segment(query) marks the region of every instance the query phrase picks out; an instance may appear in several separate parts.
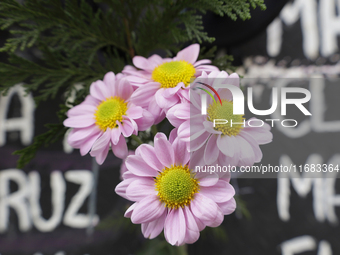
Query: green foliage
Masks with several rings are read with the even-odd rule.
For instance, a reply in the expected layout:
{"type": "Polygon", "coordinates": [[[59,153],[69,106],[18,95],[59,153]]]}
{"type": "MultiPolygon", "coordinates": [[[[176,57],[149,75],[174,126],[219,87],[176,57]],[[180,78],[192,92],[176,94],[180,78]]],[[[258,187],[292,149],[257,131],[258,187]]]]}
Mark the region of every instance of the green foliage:
{"type": "Polygon", "coordinates": [[[226,5],[225,8],[225,12],[231,19],[236,20],[238,15],[242,20],[250,19],[251,17],[249,11],[250,13],[250,6],[255,9],[257,5],[258,6],[263,10],[267,9],[266,8],[266,7],[263,0],[251,0],[247,1],[237,0],[225,0],[226,5]]]}
{"type": "Polygon", "coordinates": [[[16,151],[12,154],[16,155],[20,155],[20,157],[17,163],[17,168],[22,168],[34,158],[38,149],[43,146],[47,146],[52,143],[62,138],[65,133],[67,129],[67,128],[64,127],[62,123],[58,124],[47,124],[45,125],[49,130],[45,133],[39,135],[35,137],[33,143],[30,145],[21,150],[16,151]]]}
{"type": "Polygon", "coordinates": [[[226,70],[229,72],[235,72],[236,69],[237,68],[232,65],[233,60],[234,60],[233,56],[225,54],[217,55],[216,54],[217,47],[215,46],[208,50],[204,47],[201,48],[199,59],[213,59],[212,64],[212,65],[216,66],[221,70],[226,70]]]}
{"type": "Polygon", "coordinates": [[[16,151],[12,154],[21,156],[20,157],[17,163],[17,168],[22,168],[34,158],[38,149],[43,146],[47,147],[49,145],[63,138],[67,130],[67,129],[62,123],[66,116],[66,112],[70,109],[65,105],[60,105],[60,110],[57,115],[61,123],[55,124],[46,124],[45,126],[48,130],[48,131],[35,137],[32,144],[28,146],[23,149],[16,151]]]}
{"type": "MultiPolygon", "coordinates": [[[[0,64],[0,94],[5,93],[12,86],[20,82],[25,82],[26,92],[33,92],[37,104],[43,100],[48,100],[62,94],[66,97],[75,89],[75,84],[80,83],[84,84],[84,89],[78,92],[76,102],[81,102],[87,94],[89,86],[94,80],[101,79],[109,71],[116,73],[121,72],[124,66],[132,63],[133,56],[137,55],[148,56],[152,51],[164,48],[169,55],[181,49],[185,42],[211,42],[215,39],[208,36],[202,24],[202,14],[211,11],[221,16],[226,15],[235,20],[238,16],[243,19],[250,18],[249,10],[258,6],[264,10],[263,0],[124,0],[94,0],[96,4],[92,4],[87,0],[25,0],[22,5],[15,0],[0,0],[0,29],[9,29],[12,36],[0,49],[8,54],[8,62],[0,64]],[[34,49],[36,60],[32,61],[21,57],[20,51],[27,51],[28,47],[34,49]]],[[[45,144],[42,140],[52,141],[59,129],[53,128],[45,134],[36,138],[35,143],[26,149],[19,152],[22,156],[20,165],[26,164],[40,144],[45,144]]],[[[216,62],[221,68],[229,68],[232,60],[229,56],[225,56],[216,62]]]]}
{"type": "Polygon", "coordinates": [[[177,246],[171,246],[164,238],[160,238],[158,237],[154,239],[152,239],[146,243],[142,250],[137,253],[137,255],[166,255],[187,255],[188,253],[188,249],[187,245],[177,246]]]}
{"type": "Polygon", "coordinates": [[[251,220],[251,215],[248,209],[245,201],[239,196],[235,196],[234,198],[235,198],[237,206],[236,210],[236,214],[237,213],[240,215],[244,216],[246,219],[251,220]]]}

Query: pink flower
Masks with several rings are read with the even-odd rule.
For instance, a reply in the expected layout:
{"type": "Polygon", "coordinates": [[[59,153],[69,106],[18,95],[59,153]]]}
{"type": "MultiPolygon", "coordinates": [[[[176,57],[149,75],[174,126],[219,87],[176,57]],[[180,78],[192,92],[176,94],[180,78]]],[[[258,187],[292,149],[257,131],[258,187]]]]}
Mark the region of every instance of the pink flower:
{"type": "MultiPolygon", "coordinates": [[[[222,106],[215,95],[216,103],[209,95],[207,98],[207,115],[201,115],[201,102],[200,89],[198,92],[192,91],[190,97],[191,101],[190,105],[184,103],[180,106],[176,106],[168,111],[168,119],[178,127],[178,137],[183,140],[190,143],[190,151],[194,152],[193,158],[201,159],[197,164],[205,164],[209,165],[215,163],[222,165],[245,166],[252,165],[256,162],[260,162],[262,158],[262,152],[259,145],[269,143],[273,140],[269,125],[265,123],[260,127],[251,127],[248,121],[257,122],[261,121],[255,118],[245,121],[242,115],[233,115],[233,108],[232,95],[228,89],[220,88],[216,89],[222,100],[222,106]],[[221,119],[228,120],[228,124],[216,124],[214,128],[213,119],[221,119]],[[190,111],[190,119],[186,119],[188,114],[190,111]],[[231,121],[239,124],[230,125],[231,121]]],[[[233,74],[229,75],[223,71],[221,72],[211,72],[208,76],[205,72],[198,78],[202,81],[211,86],[218,84],[229,84],[239,86],[239,78],[237,74],[233,74]]]]}
{"type": "Polygon", "coordinates": [[[210,72],[218,69],[217,67],[205,64],[210,64],[211,60],[202,60],[196,61],[199,54],[199,44],[194,44],[177,53],[175,58],[167,58],[163,59],[157,55],[153,55],[147,59],[143,57],[139,56],[134,57],[133,60],[134,65],[141,70],[134,70],[130,68],[127,70],[122,71],[129,76],[127,78],[131,83],[131,84],[139,87],[132,96],[132,102],[149,110],[155,117],[155,124],[159,123],[165,116],[166,110],[180,101],[180,98],[185,97],[188,99],[188,95],[189,85],[192,79],[202,74],[202,71],[210,72]]]}
{"type": "Polygon", "coordinates": [[[125,212],[125,217],[129,217],[134,224],[141,224],[142,232],[145,238],[154,238],[160,234],[164,228],[164,234],[166,239],[170,244],[179,246],[185,243],[193,243],[198,240],[199,234],[206,226],[215,227],[219,226],[223,222],[224,216],[231,213],[236,209],[236,204],[233,197],[235,193],[233,187],[229,183],[229,178],[221,179],[214,173],[208,177],[200,172],[195,174],[190,166],[190,155],[186,148],[186,144],[172,135],[169,142],[163,133],[157,133],[154,140],[154,147],[147,144],[143,144],[136,149],[136,154],[128,157],[126,161],[126,166],[128,171],[123,174],[124,181],[117,185],[115,190],[117,194],[131,201],[136,202],[125,212]]]}
{"type": "Polygon", "coordinates": [[[107,156],[110,147],[115,155],[120,158],[124,158],[128,155],[127,145],[124,137],[128,137],[140,131],[146,130],[153,124],[154,118],[148,111],[139,106],[137,106],[130,102],[130,97],[133,92],[133,88],[130,84],[121,74],[118,80],[113,72],[109,72],[105,76],[103,81],[99,80],[91,84],[90,89],[90,93],[82,103],[69,110],[67,114],[68,118],[64,122],[64,126],[73,128],[68,137],[68,141],[71,146],[75,148],[79,148],[81,155],[86,155],[90,150],[90,155],[96,158],[97,164],[102,164],[107,156]]]}

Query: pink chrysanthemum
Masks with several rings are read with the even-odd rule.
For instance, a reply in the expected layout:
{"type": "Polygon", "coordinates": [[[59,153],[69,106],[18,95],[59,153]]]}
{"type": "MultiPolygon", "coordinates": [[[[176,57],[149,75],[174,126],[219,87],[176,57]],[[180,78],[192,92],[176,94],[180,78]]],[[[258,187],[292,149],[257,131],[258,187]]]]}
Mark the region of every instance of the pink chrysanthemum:
{"type": "Polygon", "coordinates": [[[140,131],[146,130],[153,124],[154,118],[148,111],[139,106],[137,106],[130,102],[130,97],[133,92],[133,88],[130,84],[121,74],[118,80],[113,72],[110,72],[105,75],[103,81],[99,80],[91,84],[90,89],[90,93],[82,103],[69,110],[67,114],[68,118],[64,122],[64,126],[73,128],[68,137],[68,141],[71,146],[75,148],[79,148],[81,155],[85,155],[91,150],[90,155],[96,158],[97,164],[102,164],[107,156],[110,147],[115,155],[120,158],[124,158],[128,155],[127,145],[124,137],[128,137],[140,131]]]}
{"type": "Polygon", "coordinates": [[[219,226],[222,222],[225,215],[232,213],[236,208],[236,204],[233,197],[235,193],[233,187],[229,183],[229,179],[220,179],[215,173],[208,177],[201,173],[195,174],[190,167],[189,157],[189,153],[186,149],[186,144],[177,138],[173,141],[168,141],[166,137],[163,133],[159,133],[155,136],[154,143],[154,148],[150,145],[144,144],[138,147],[135,155],[127,157],[126,164],[128,171],[123,174],[124,181],[119,184],[116,188],[116,193],[129,200],[136,202],[125,212],[125,217],[130,217],[132,222],[136,224],[142,224],[141,227],[144,237],[152,239],[159,235],[163,229],[166,240],[173,245],[181,245],[185,243],[193,243],[199,238],[199,234],[206,226],[215,227],[219,226]]]}
{"type": "MultiPolygon", "coordinates": [[[[187,143],[188,147],[193,154],[193,158],[202,159],[197,163],[209,165],[215,163],[222,165],[230,164],[235,166],[252,165],[256,162],[260,162],[262,158],[262,153],[259,145],[268,143],[272,141],[272,135],[269,124],[265,124],[261,127],[250,127],[248,124],[249,121],[245,121],[242,115],[233,115],[233,108],[232,95],[228,89],[220,88],[216,89],[222,100],[222,106],[219,102],[215,94],[215,103],[212,98],[207,97],[207,115],[201,115],[201,103],[200,90],[196,92],[192,90],[190,95],[191,103],[183,102],[171,108],[167,113],[167,117],[172,124],[178,128],[178,137],[187,143]],[[218,124],[213,127],[213,119],[224,119],[228,120],[228,124],[218,124]],[[235,123],[244,123],[247,125],[239,124],[230,125],[231,120],[235,123]]],[[[239,78],[237,74],[233,74],[229,75],[223,71],[221,72],[211,72],[208,76],[205,72],[198,78],[207,84],[214,87],[214,84],[227,84],[239,86],[239,78]]],[[[250,119],[254,122],[255,118],[250,119]]]]}
{"type": "Polygon", "coordinates": [[[219,69],[217,67],[210,65],[206,65],[212,62],[209,60],[202,60],[196,61],[199,54],[199,44],[194,44],[177,53],[175,58],[166,58],[164,59],[157,55],[153,55],[147,59],[140,56],[133,57],[133,63],[139,70],[134,71],[132,68],[122,71],[129,76],[127,78],[133,85],[138,86],[132,97],[132,102],[149,110],[155,117],[155,124],[159,123],[165,116],[166,110],[175,104],[178,103],[181,97],[188,97],[188,90],[191,79],[201,75],[202,71],[209,72],[219,69]]]}

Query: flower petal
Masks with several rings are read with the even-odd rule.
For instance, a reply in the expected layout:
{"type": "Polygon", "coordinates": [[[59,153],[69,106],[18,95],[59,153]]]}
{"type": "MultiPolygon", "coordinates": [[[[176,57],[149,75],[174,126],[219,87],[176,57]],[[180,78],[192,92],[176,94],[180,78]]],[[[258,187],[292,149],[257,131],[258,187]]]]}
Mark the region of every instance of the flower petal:
{"type": "Polygon", "coordinates": [[[197,67],[200,65],[207,64],[211,64],[212,61],[207,59],[203,59],[201,60],[200,60],[196,62],[195,62],[194,66],[197,67]]]}
{"type": "Polygon", "coordinates": [[[125,77],[130,83],[131,85],[139,87],[144,84],[149,82],[150,80],[146,78],[142,77],[143,76],[140,71],[135,71],[137,70],[131,71],[125,71],[123,70],[124,73],[129,75],[125,77]]]}
{"type": "Polygon", "coordinates": [[[196,169],[197,166],[198,168],[205,165],[204,158],[204,148],[200,148],[192,153],[190,159],[189,168],[192,169],[196,169]]]}
{"type": "Polygon", "coordinates": [[[94,117],[89,115],[87,116],[82,115],[80,116],[73,116],[69,118],[68,118],[63,122],[64,126],[74,128],[81,128],[88,127],[94,124],[95,123],[95,119],[94,117]]]}
{"type": "Polygon", "coordinates": [[[175,86],[177,87],[169,88],[164,89],[163,94],[162,92],[163,97],[168,98],[169,98],[175,95],[181,87],[185,87],[184,83],[182,82],[179,83],[175,86]]]}
{"type": "Polygon", "coordinates": [[[202,221],[193,214],[192,214],[197,224],[199,231],[205,230],[204,229],[206,226],[202,221]]]}
{"type": "Polygon", "coordinates": [[[142,86],[136,89],[131,96],[130,101],[136,105],[143,107],[147,107],[152,98],[154,98],[154,97],[156,93],[160,88],[160,84],[155,82],[153,82],[142,86]]]}
{"type": "Polygon", "coordinates": [[[69,142],[71,142],[86,139],[91,136],[96,134],[100,132],[100,130],[94,126],[89,126],[91,127],[84,128],[80,128],[74,129],[74,132],[70,133],[68,139],[69,142]]]}
{"type": "Polygon", "coordinates": [[[199,44],[193,44],[189,46],[182,50],[177,53],[176,60],[184,60],[192,64],[194,64],[198,57],[200,48],[199,44]]]}
{"type": "Polygon", "coordinates": [[[163,58],[156,54],[154,54],[147,59],[158,65],[162,64],[163,62],[163,58]]]}
{"type": "Polygon", "coordinates": [[[176,110],[174,114],[177,118],[184,119],[188,119],[190,116],[190,103],[185,101],[186,102],[181,103],[177,109],[176,107],[176,110]]]}
{"type": "Polygon", "coordinates": [[[172,129],[169,135],[169,141],[172,145],[173,141],[177,138],[177,130],[179,129],[175,128],[173,129],[172,129]]]}
{"type": "Polygon", "coordinates": [[[110,134],[109,129],[110,131],[109,127],[102,135],[94,144],[90,153],[91,156],[96,158],[97,163],[100,165],[102,164],[107,156],[109,150],[110,140],[110,134]]]}
{"type": "Polygon", "coordinates": [[[116,77],[114,73],[113,72],[109,72],[107,73],[106,73],[103,79],[103,81],[107,86],[109,90],[110,96],[114,96],[115,94],[115,89],[116,77]]]}
{"type": "Polygon", "coordinates": [[[125,100],[128,100],[133,92],[133,89],[131,85],[127,79],[124,78],[120,80],[117,85],[117,93],[119,97],[125,100]]]}
{"type": "Polygon", "coordinates": [[[178,136],[183,140],[189,140],[191,133],[192,129],[191,131],[190,121],[192,120],[187,120],[183,122],[178,128],[178,136]]]}
{"type": "Polygon", "coordinates": [[[181,141],[179,138],[176,138],[173,143],[172,145],[174,152],[175,160],[175,164],[178,165],[187,165],[188,162],[190,158],[190,154],[187,150],[187,146],[186,142],[181,141]]]}
{"type": "Polygon", "coordinates": [[[126,114],[129,118],[136,119],[143,117],[143,108],[139,106],[134,106],[136,105],[131,104],[126,112],[126,114]]]}
{"type": "Polygon", "coordinates": [[[137,124],[139,132],[140,131],[144,131],[151,127],[154,123],[154,116],[148,111],[144,109],[142,109],[142,117],[137,119],[135,119],[135,123],[137,124]]]}
{"type": "Polygon", "coordinates": [[[213,163],[217,160],[219,153],[219,149],[217,145],[217,140],[219,136],[217,135],[211,135],[209,139],[208,140],[206,147],[205,145],[204,160],[207,165],[209,165],[213,163]]]}
{"type": "Polygon", "coordinates": [[[145,70],[152,71],[154,67],[150,65],[149,61],[145,58],[141,56],[135,56],[133,59],[133,63],[137,68],[145,70]]]}
{"type": "MultiPolygon", "coordinates": [[[[247,125],[248,126],[244,127],[242,131],[246,132],[252,136],[258,144],[266,144],[272,142],[273,136],[271,132],[270,131],[270,127],[266,122],[263,127],[250,127],[247,125]]],[[[251,120],[256,118],[251,118],[245,123],[247,123],[251,120]]]]}
{"type": "Polygon", "coordinates": [[[186,223],[184,215],[183,210],[180,206],[178,209],[171,209],[165,221],[164,228],[164,235],[167,241],[172,245],[180,246],[184,243],[186,231],[186,223]]]}
{"type": "Polygon", "coordinates": [[[207,187],[203,187],[203,185],[200,189],[200,193],[205,196],[211,199],[215,202],[218,203],[222,203],[230,200],[235,195],[235,191],[233,187],[227,182],[222,180],[220,180],[213,186],[207,187]]]}
{"type": "Polygon", "coordinates": [[[203,187],[208,187],[213,186],[218,182],[219,178],[217,174],[215,173],[209,174],[208,176],[208,173],[201,173],[200,175],[204,176],[201,179],[197,173],[196,176],[199,180],[199,185],[203,187]]]}
{"type": "Polygon", "coordinates": [[[239,161],[239,165],[248,166],[249,166],[253,165],[256,160],[255,158],[255,154],[252,147],[249,143],[249,142],[244,139],[243,137],[239,136],[238,135],[237,140],[241,153],[239,161]]]}
{"type": "Polygon", "coordinates": [[[156,195],[152,196],[149,196],[145,198],[138,202],[132,213],[131,217],[131,221],[135,224],[139,224],[153,221],[157,219],[162,216],[162,215],[166,209],[166,207],[161,203],[156,195]]]}
{"type": "Polygon", "coordinates": [[[211,65],[201,65],[196,67],[195,66],[196,71],[195,76],[198,77],[196,76],[201,76],[203,72],[205,72],[209,73],[214,71],[218,71],[220,70],[216,67],[211,65]]]}
{"type": "Polygon", "coordinates": [[[145,238],[147,238],[152,239],[156,237],[162,232],[167,215],[167,210],[164,210],[163,214],[157,219],[153,221],[146,223],[142,223],[141,229],[142,227],[142,232],[145,238]]]}
{"type": "Polygon", "coordinates": [[[155,183],[153,179],[154,178],[139,178],[134,180],[134,181],[130,183],[126,190],[126,196],[132,201],[139,201],[148,196],[153,195],[157,195],[157,191],[155,189],[155,183]]]}
{"type": "Polygon", "coordinates": [[[112,129],[111,130],[111,141],[113,145],[117,145],[118,142],[120,138],[121,134],[120,126],[117,127],[112,129]]]}
{"type": "Polygon", "coordinates": [[[163,87],[156,92],[155,97],[156,101],[160,108],[165,109],[167,109],[174,105],[179,101],[179,97],[176,95],[171,96],[167,98],[166,99],[163,95],[165,89],[163,87]]]}
{"type": "Polygon", "coordinates": [[[134,128],[132,123],[131,122],[131,121],[125,119],[124,121],[123,119],[123,124],[119,125],[122,133],[125,137],[130,137],[134,131],[134,128]]]}
{"type": "Polygon", "coordinates": [[[188,206],[185,206],[183,209],[184,214],[185,218],[186,226],[186,233],[184,242],[187,243],[191,244],[197,241],[200,235],[197,223],[188,206]]]}
{"type": "Polygon", "coordinates": [[[92,83],[90,87],[90,95],[99,100],[102,101],[111,96],[110,92],[107,85],[102,81],[100,80],[97,81],[92,83]]]}
{"type": "Polygon", "coordinates": [[[209,121],[204,121],[203,124],[204,127],[207,132],[214,134],[221,135],[222,133],[221,131],[217,130],[215,130],[213,126],[213,122],[209,121]]]}
{"type": "Polygon", "coordinates": [[[130,218],[135,207],[136,207],[137,203],[135,203],[131,205],[127,210],[124,215],[124,217],[129,218],[130,218]]]}
{"type": "Polygon", "coordinates": [[[159,160],[164,166],[169,167],[174,164],[175,160],[174,151],[171,144],[170,143],[167,139],[162,133],[157,133],[154,139],[154,147],[157,154],[156,154],[159,160]]]}
{"type": "Polygon", "coordinates": [[[195,139],[190,141],[190,149],[191,151],[195,151],[201,148],[206,142],[211,134],[207,132],[204,129],[204,131],[199,137],[195,139]]]}
{"type": "Polygon", "coordinates": [[[235,146],[238,146],[235,137],[233,136],[223,135],[225,136],[219,135],[217,141],[217,145],[220,151],[225,155],[231,157],[233,157],[235,152],[235,146]]]}
{"type": "Polygon", "coordinates": [[[98,105],[100,104],[101,100],[99,100],[90,95],[87,95],[85,99],[81,105],[89,105],[93,106],[97,108],[98,105]]]}
{"type": "Polygon", "coordinates": [[[218,203],[218,205],[221,209],[223,214],[226,215],[228,215],[234,212],[236,208],[236,202],[234,198],[230,199],[230,200],[223,203],[218,203]]]}
{"type": "Polygon", "coordinates": [[[161,171],[164,167],[164,165],[159,161],[155,151],[154,147],[148,144],[141,144],[136,150],[136,154],[140,155],[141,157],[149,166],[158,171],[161,171]]]}
{"type": "Polygon", "coordinates": [[[154,125],[156,125],[160,122],[165,118],[165,114],[164,110],[159,107],[156,101],[155,97],[153,97],[150,102],[148,106],[148,110],[154,117],[154,125]]]}
{"type": "Polygon", "coordinates": [[[84,102],[80,104],[75,106],[68,111],[67,114],[68,117],[73,117],[81,115],[90,115],[94,116],[95,111],[96,113],[97,108],[95,106],[86,104],[84,102]]]}
{"type": "Polygon", "coordinates": [[[87,138],[82,144],[80,148],[80,154],[83,156],[87,154],[90,150],[97,139],[100,137],[101,133],[102,132],[99,132],[97,133],[92,136],[87,138]]]}
{"type": "Polygon", "coordinates": [[[243,137],[251,146],[254,152],[255,156],[255,162],[260,162],[262,160],[262,156],[263,156],[262,152],[258,144],[252,136],[242,130],[239,135],[243,137]]]}
{"type": "Polygon", "coordinates": [[[158,175],[158,171],[157,171],[148,165],[143,159],[143,158],[137,155],[132,155],[127,158],[125,163],[128,169],[134,174],[140,176],[150,177],[154,177],[158,175]]]}
{"type": "Polygon", "coordinates": [[[194,198],[191,202],[190,206],[191,210],[196,217],[202,221],[205,225],[210,226],[216,226],[216,220],[220,220],[220,213],[223,217],[221,210],[214,201],[200,193],[196,193],[194,198]]]}
{"type": "Polygon", "coordinates": [[[120,134],[118,143],[115,145],[112,144],[111,148],[115,156],[119,158],[124,159],[126,158],[128,154],[128,150],[127,145],[125,139],[123,135],[121,135],[120,134]]]}
{"type": "Polygon", "coordinates": [[[205,119],[204,115],[200,115],[198,116],[190,116],[190,125],[191,139],[195,139],[202,134],[205,130],[203,123],[204,123],[205,119]]]}
{"type": "Polygon", "coordinates": [[[116,186],[115,191],[118,195],[128,200],[135,201],[133,200],[128,198],[127,193],[126,195],[126,190],[129,185],[135,180],[137,179],[133,178],[128,178],[130,179],[126,179],[121,182],[116,186]]]}
{"type": "Polygon", "coordinates": [[[184,122],[190,118],[190,104],[188,103],[183,103],[175,105],[168,110],[166,116],[169,121],[173,126],[178,127],[184,122]]]}

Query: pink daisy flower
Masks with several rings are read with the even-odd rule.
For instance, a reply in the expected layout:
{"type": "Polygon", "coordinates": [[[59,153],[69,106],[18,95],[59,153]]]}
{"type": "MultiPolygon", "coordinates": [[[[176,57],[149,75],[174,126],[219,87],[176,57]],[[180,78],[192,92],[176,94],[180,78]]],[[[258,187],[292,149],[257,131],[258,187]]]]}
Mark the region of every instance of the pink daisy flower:
{"type": "Polygon", "coordinates": [[[130,102],[130,97],[133,92],[133,88],[127,80],[119,74],[120,78],[118,80],[113,72],[110,72],[105,75],[103,81],[99,80],[91,84],[90,89],[90,93],[82,103],[74,107],[67,112],[68,117],[64,122],[64,126],[73,128],[68,137],[68,142],[74,148],[79,148],[81,155],[86,155],[90,150],[90,155],[96,158],[97,164],[102,164],[107,156],[110,147],[114,154],[120,158],[125,158],[128,153],[127,146],[125,138],[137,133],[139,131],[143,131],[147,129],[153,124],[154,118],[148,111],[139,106],[137,106],[130,102]]]}
{"type": "MultiPolygon", "coordinates": [[[[178,128],[178,137],[185,142],[193,153],[192,158],[202,159],[197,163],[210,165],[214,163],[221,165],[231,164],[235,166],[252,165],[256,162],[260,162],[262,158],[262,153],[259,145],[270,143],[272,140],[272,135],[269,125],[265,123],[262,127],[250,127],[247,122],[256,120],[255,117],[246,122],[242,115],[233,115],[233,108],[232,95],[228,89],[220,88],[216,89],[222,100],[222,106],[215,95],[215,102],[211,97],[207,97],[207,115],[201,115],[201,90],[197,91],[191,91],[190,97],[191,103],[184,102],[173,107],[167,112],[167,117],[172,124],[178,128]],[[235,124],[231,126],[228,124],[219,124],[213,125],[213,119],[227,119],[229,124],[231,121],[246,124],[235,124]]],[[[199,81],[214,87],[214,84],[231,84],[239,87],[239,78],[237,74],[232,74],[229,76],[225,71],[219,72],[211,72],[208,76],[205,72],[199,77],[199,81]]]]}
{"type": "Polygon", "coordinates": [[[132,96],[132,102],[149,110],[155,117],[155,124],[159,123],[165,116],[166,110],[177,103],[178,103],[181,97],[188,97],[189,85],[192,79],[200,75],[203,71],[210,72],[218,69],[217,67],[210,65],[206,65],[212,62],[209,60],[202,60],[196,61],[199,54],[199,44],[194,44],[177,53],[175,58],[166,58],[164,59],[157,55],[153,55],[147,59],[141,56],[137,56],[133,58],[133,64],[141,70],[130,69],[122,71],[129,76],[127,78],[131,83],[131,84],[138,87],[132,96]]]}
{"type": "Polygon", "coordinates": [[[215,174],[207,176],[201,173],[194,173],[190,166],[190,155],[186,148],[186,144],[177,138],[172,141],[173,137],[168,141],[166,137],[163,133],[159,133],[155,136],[154,143],[154,147],[147,144],[143,144],[136,149],[136,154],[128,157],[126,161],[127,171],[123,175],[124,181],[117,185],[115,190],[117,194],[131,201],[136,202],[125,212],[125,217],[129,217],[134,224],[141,224],[142,232],[145,238],[154,238],[160,234],[164,228],[164,234],[166,239],[170,244],[179,246],[185,243],[193,243],[198,240],[200,233],[206,226],[215,227],[219,226],[222,222],[225,215],[232,213],[236,208],[236,204],[233,197],[235,193],[233,187],[229,183],[229,178],[221,179],[215,174]]]}

